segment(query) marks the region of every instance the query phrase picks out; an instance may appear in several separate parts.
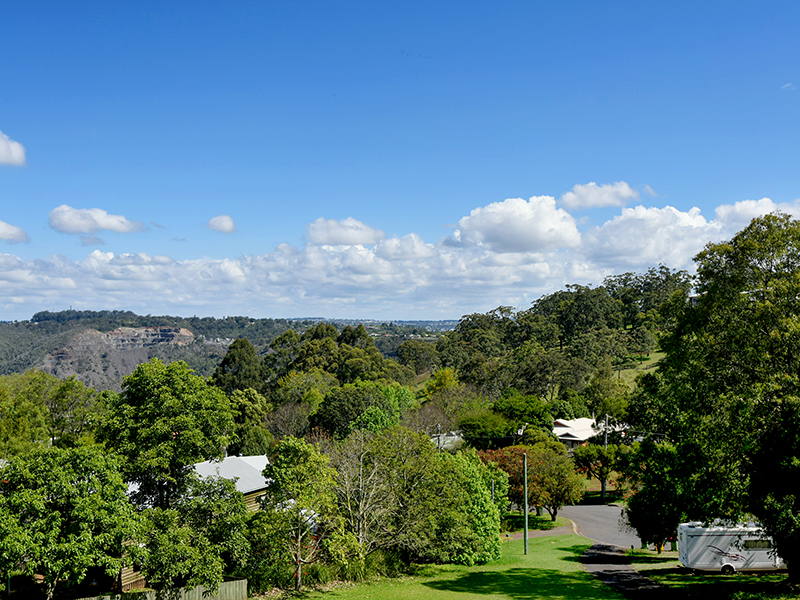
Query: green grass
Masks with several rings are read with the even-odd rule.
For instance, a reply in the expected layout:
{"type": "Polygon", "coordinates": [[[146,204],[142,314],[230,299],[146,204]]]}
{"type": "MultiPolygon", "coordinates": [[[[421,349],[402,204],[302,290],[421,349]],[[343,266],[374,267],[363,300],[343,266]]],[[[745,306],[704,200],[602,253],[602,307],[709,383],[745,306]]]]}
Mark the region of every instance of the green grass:
{"type": "Polygon", "coordinates": [[[783,598],[799,598],[795,593],[784,597],[788,590],[785,572],[740,573],[729,576],[725,576],[717,573],[703,573],[693,574],[678,562],[678,553],[668,551],[661,554],[646,550],[634,550],[626,553],[630,558],[633,565],[641,574],[675,590],[677,595],[681,598],[710,600],[734,598],[759,598],[779,600],[783,598]]]}
{"type": "Polygon", "coordinates": [[[638,362],[637,360],[635,368],[623,369],[621,372],[621,379],[626,382],[632,390],[635,386],[635,379],[640,373],[645,372],[656,367],[658,362],[662,360],[666,355],[662,352],[651,352],[649,356],[644,361],[638,362]]]}
{"type": "Polygon", "coordinates": [[[421,568],[418,576],[382,580],[374,582],[336,588],[325,592],[310,592],[303,594],[303,598],[314,599],[358,600],[427,600],[433,598],[440,600],[476,600],[480,599],[533,600],[621,600],[621,596],[584,571],[578,557],[588,548],[585,538],[574,535],[566,535],[531,539],[528,556],[523,555],[523,540],[504,542],[501,558],[487,565],[468,567],[452,565],[428,565],[421,568]]]}
{"type": "MultiPolygon", "coordinates": [[[[570,520],[558,515],[555,522],[551,520],[550,515],[546,513],[540,517],[533,514],[529,514],[528,524],[529,530],[542,530],[546,531],[558,527],[571,525],[570,520]]],[[[517,512],[513,512],[507,514],[502,520],[503,531],[513,532],[516,531],[522,531],[524,527],[524,514],[517,512]]]]}

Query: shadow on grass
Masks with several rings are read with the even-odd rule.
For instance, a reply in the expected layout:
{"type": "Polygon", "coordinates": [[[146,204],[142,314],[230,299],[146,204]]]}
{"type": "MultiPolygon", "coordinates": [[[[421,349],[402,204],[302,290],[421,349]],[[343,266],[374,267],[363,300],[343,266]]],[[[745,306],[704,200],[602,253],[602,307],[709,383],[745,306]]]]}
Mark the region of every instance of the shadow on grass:
{"type": "Polygon", "coordinates": [[[570,555],[561,557],[560,560],[567,562],[577,563],[584,562],[584,553],[587,549],[587,546],[584,544],[578,544],[571,546],[562,548],[562,550],[572,553],[570,555]]]}
{"type": "Polygon", "coordinates": [[[668,563],[677,561],[677,557],[673,556],[672,557],[664,555],[650,555],[628,554],[627,558],[631,564],[651,565],[668,563]]]}
{"type": "Polygon", "coordinates": [[[788,584],[785,573],[741,573],[728,576],[720,574],[699,574],[693,575],[689,569],[681,566],[667,569],[639,569],[641,574],[669,587],[684,598],[709,600],[720,598],[728,599],[737,594],[754,594],[763,595],[763,598],[780,597],[787,592],[788,584]]]}
{"type": "Polygon", "coordinates": [[[601,499],[601,491],[587,491],[578,505],[601,505],[612,504],[620,502],[623,498],[621,493],[613,490],[608,490],[606,494],[605,500],[601,499]]]}
{"type": "MultiPolygon", "coordinates": [[[[549,515],[543,516],[529,515],[529,521],[528,525],[530,530],[538,530],[547,531],[563,525],[563,522],[556,521],[552,521],[549,515]]],[[[502,523],[502,529],[510,532],[522,530],[524,527],[524,515],[512,513],[505,516],[502,523]]]]}
{"type": "MultiPolygon", "coordinates": [[[[438,591],[489,595],[501,594],[514,599],[525,599],[548,598],[576,600],[595,600],[600,597],[598,588],[594,581],[584,573],[566,573],[555,570],[515,568],[500,572],[486,572],[468,573],[453,580],[429,582],[423,585],[438,591]]],[[[610,594],[604,597],[612,598],[617,596],[610,594]]]]}

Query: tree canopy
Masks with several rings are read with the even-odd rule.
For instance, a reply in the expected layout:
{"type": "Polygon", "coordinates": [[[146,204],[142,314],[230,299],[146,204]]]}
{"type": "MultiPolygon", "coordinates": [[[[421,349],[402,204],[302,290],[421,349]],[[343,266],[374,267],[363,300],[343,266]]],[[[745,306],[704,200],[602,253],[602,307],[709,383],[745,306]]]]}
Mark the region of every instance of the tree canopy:
{"type": "MultiPolygon", "coordinates": [[[[792,579],[800,577],[800,394],[800,270],[800,223],[780,213],[757,218],[729,241],[708,245],[695,259],[698,266],[696,302],[689,303],[686,298],[673,298],[670,310],[665,311],[673,325],[661,343],[668,356],[657,373],[645,378],[628,411],[633,425],[669,448],[669,452],[650,451],[646,467],[648,473],[660,468],[666,475],[656,481],[638,476],[630,520],[637,522],[636,497],[650,494],[669,477],[672,488],[703,500],[691,506],[693,519],[757,517],[774,541],[778,552],[788,563],[792,579]]],[[[675,513],[670,528],[684,515],[675,513]]]]}
{"type": "Polygon", "coordinates": [[[221,390],[209,385],[183,362],[174,362],[166,365],[156,358],[149,362],[141,364],[132,374],[124,379],[122,393],[109,399],[108,412],[100,428],[100,437],[107,447],[124,458],[123,472],[127,481],[137,484],[133,497],[142,506],[150,506],[167,509],[187,491],[191,464],[221,457],[230,442],[234,424],[229,400],[221,390]]]}
{"type": "Polygon", "coordinates": [[[47,598],[52,598],[57,585],[79,584],[90,567],[100,567],[109,575],[117,575],[123,564],[123,543],[136,537],[138,517],[128,499],[116,458],[106,454],[98,446],[74,449],[38,448],[10,460],[0,468],[0,570],[7,572],[22,567],[30,574],[42,574],[47,598]]]}

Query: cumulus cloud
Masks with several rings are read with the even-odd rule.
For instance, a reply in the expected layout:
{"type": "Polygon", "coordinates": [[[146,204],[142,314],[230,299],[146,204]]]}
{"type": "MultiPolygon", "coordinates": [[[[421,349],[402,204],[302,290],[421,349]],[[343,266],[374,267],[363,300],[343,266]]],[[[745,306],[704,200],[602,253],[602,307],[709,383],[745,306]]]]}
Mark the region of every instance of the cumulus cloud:
{"type": "Polygon", "coordinates": [[[791,215],[796,218],[800,217],[800,200],[793,203],[776,203],[767,197],[756,200],[749,200],[739,201],[733,204],[718,206],[715,211],[717,220],[726,227],[727,231],[732,235],[746,226],[753,219],[777,211],[781,211],[791,215]]]}
{"type": "Polygon", "coordinates": [[[234,220],[229,215],[220,215],[210,219],[207,225],[209,229],[223,233],[230,234],[236,231],[234,220]]]}
{"type": "Polygon", "coordinates": [[[397,239],[397,237],[380,241],[375,249],[376,256],[388,260],[416,260],[430,257],[435,254],[435,249],[433,245],[426,244],[417,234],[410,234],[397,239]]]}
{"type": "Polygon", "coordinates": [[[379,229],[375,229],[351,217],[340,221],[333,219],[327,220],[321,217],[308,225],[307,230],[308,239],[315,245],[374,245],[385,237],[385,233],[379,229]]]}
{"type": "MultiPolygon", "coordinates": [[[[561,205],[570,210],[605,207],[623,207],[631,201],[639,198],[639,193],[631,188],[626,182],[622,181],[611,184],[598,185],[594,182],[575,185],[571,191],[563,194],[559,201],[561,205]]],[[[648,193],[653,190],[647,186],[648,193]]]]}
{"type": "Polygon", "coordinates": [[[555,199],[550,196],[531,197],[527,202],[520,197],[490,204],[484,207],[474,209],[469,216],[461,218],[458,224],[459,228],[455,234],[453,239],[464,244],[486,245],[496,252],[536,252],[574,247],[580,244],[581,237],[574,218],[564,210],[556,207],[555,199]]]}
{"type": "Polygon", "coordinates": [[[143,223],[136,221],[131,221],[120,215],[112,215],[99,208],[83,209],[77,209],[64,204],[50,211],[49,216],[49,226],[57,231],[70,234],[93,234],[103,230],[119,233],[128,233],[141,231],[145,229],[143,223]]]}
{"type": "Polygon", "coordinates": [[[26,151],[23,145],[9,138],[9,136],[0,131],[0,164],[16,166],[21,166],[25,164],[26,160],[26,151]]]}
{"type": "Polygon", "coordinates": [[[12,244],[15,243],[29,242],[29,236],[22,228],[12,225],[0,220],[0,239],[12,244]]]}
{"type": "Polygon", "coordinates": [[[605,267],[618,266],[622,268],[662,264],[675,268],[685,267],[707,242],[720,239],[723,229],[719,222],[708,222],[697,207],[685,212],[670,206],[664,208],[637,206],[633,208],[624,208],[620,214],[601,226],[592,229],[586,233],[582,250],[583,256],[605,267]]]}

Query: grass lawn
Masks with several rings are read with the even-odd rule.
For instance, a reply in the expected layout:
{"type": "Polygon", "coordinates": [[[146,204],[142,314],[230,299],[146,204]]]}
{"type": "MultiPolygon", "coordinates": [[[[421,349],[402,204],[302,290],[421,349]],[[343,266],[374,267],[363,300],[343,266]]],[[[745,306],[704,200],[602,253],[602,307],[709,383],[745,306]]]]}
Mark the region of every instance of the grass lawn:
{"type": "Polygon", "coordinates": [[[635,368],[623,369],[621,372],[621,379],[626,382],[632,390],[635,386],[635,378],[641,373],[657,367],[657,364],[665,357],[665,353],[661,352],[651,352],[649,357],[642,361],[637,361],[635,368]]]}
{"type": "Polygon", "coordinates": [[[374,582],[336,588],[325,592],[311,592],[304,594],[303,598],[347,600],[426,600],[432,598],[443,600],[472,600],[483,599],[534,600],[538,599],[573,600],[621,600],[621,596],[584,571],[578,558],[588,546],[586,539],[574,534],[530,539],[529,554],[523,556],[523,540],[513,540],[504,543],[501,558],[487,565],[468,567],[452,565],[426,565],[417,576],[382,580],[374,582]]]}
{"type": "MultiPolygon", "coordinates": [[[[546,512],[541,517],[534,514],[529,514],[528,525],[530,531],[538,530],[542,530],[546,531],[558,527],[570,525],[570,520],[558,515],[556,521],[552,521],[550,516],[546,512]]],[[[504,532],[509,532],[522,531],[524,528],[524,514],[518,511],[514,511],[506,514],[501,523],[504,532]]]]}
{"type": "Polygon", "coordinates": [[[677,552],[664,552],[660,555],[652,551],[637,550],[626,553],[631,557],[631,563],[642,574],[677,591],[682,598],[712,600],[730,598],[737,593],[745,593],[764,598],[798,598],[799,596],[790,592],[786,583],[786,572],[740,573],[728,576],[717,573],[704,573],[692,574],[690,570],[680,565],[677,552]]]}

